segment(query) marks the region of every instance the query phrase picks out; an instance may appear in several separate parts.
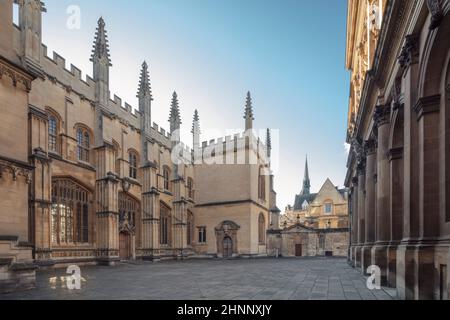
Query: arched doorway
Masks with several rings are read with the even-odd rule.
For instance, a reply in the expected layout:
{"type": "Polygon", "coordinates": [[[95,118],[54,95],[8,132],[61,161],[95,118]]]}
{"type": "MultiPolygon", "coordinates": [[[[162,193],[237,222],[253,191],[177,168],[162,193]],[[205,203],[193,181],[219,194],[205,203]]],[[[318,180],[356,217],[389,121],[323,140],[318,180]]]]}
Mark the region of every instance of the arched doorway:
{"type": "Polygon", "coordinates": [[[216,233],[217,245],[217,256],[220,258],[230,258],[239,254],[238,247],[238,240],[237,235],[239,228],[241,227],[234,222],[230,221],[224,221],[215,228],[216,233]]]}
{"type": "Polygon", "coordinates": [[[135,247],[140,245],[136,243],[136,239],[139,235],[136,235],[137,227],[136,229],[136,224],[139,218],[140,205],[138,201],[126,192],[119,192],[119,256],[121,260],[131,260],[135,259],[135,247]]]}
{"type": "Polygon", "coordinates": [[[131,236],[129,232],[123,231],[119,233],[119,256],[121,260],[129,260],[132,258],[131,245],[131,236]]]}
{"type": "Polygon", "coordinates": [[[232,257],[233,253],[233,242],[231,238],[227,236],[223,240],[223,256],[224,258],[228,258],[232,257]]]}

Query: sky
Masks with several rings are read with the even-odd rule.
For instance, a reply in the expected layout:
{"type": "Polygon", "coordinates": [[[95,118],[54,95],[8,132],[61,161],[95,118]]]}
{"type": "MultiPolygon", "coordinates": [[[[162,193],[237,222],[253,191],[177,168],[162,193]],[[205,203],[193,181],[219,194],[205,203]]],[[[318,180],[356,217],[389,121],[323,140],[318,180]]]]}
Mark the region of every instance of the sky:
{"type": "Polygon", "coordinates": [[[190,129],[195,108],[199,111],[204,141],[228,135],[226,130],[244,128],[244,107],[247,90],[252,93],[256,129],[279,129],[279,165],[275,177],[275,188],[278,195],[278,206],[283,212],[286,205],[293,204],[295,195],[301,191],[306,154],[308,157],[312,191],[317,192],[328,177],[335,185],[342,186],[345,178],[347,154],[345,145],[349,84],[349,74],[345,69],[346,14],[347,0],[134,0],[125,2],[114,0],[45,0],[47,10],[43,19],[43,41],[48,47],[48,55],[55,51],[66,59],[66,68],[73,64],[92,77],[92,65],[89,61],[98,17],[103,16],[107,28],[113,67],[110,71],[110,91],[134,107],[138,106],[136,95],[141,65],[144,60],[148,62],[154,100],[152,107],[152,121],[167,129],[171,96],[176,91],[180,101],[183,140],[191,144],[190,129]],[[66,12],[73,4],[80,8],[80,28],[67,28],[67,22],[73,12],[66,12]]]}

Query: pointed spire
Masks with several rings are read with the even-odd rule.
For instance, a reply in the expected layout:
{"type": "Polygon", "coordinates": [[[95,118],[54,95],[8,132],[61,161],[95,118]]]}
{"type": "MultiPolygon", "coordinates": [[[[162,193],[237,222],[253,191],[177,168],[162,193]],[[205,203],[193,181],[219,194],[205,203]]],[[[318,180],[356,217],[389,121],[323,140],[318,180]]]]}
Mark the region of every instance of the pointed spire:
{"type": "Polygon", "coordinates": [[[148,67],[148,65],[145,60],[142,65],[141,73],[140,76],[139,87],[137,97],[139,98],[150,97],[150,100],[154,101],[153,100],[150,81],[148,67]]]}
{"type": "Polygon", "coordinates": [[[195,135],[196,134],[200,134],[200,126],[198,110],[196,109],[194,113],[193,119],[193,123],[191,133],[195,135]]]}
{"type": "Polygon", "coordinates": [[[179,107],[178,97],[176,92],[174,92],[173,95],[171,105],[170,115],[169,119],[171,132],[173,132],[178,129],[180,128],[181,122],[179,107]]]}
{"type": "Polygon", "coordinates": [[[310,193],[310,187],[311,187],[309,175],[308,160],[308,159],[306,156],[305,170],[303,184],[302,195],[309,195],[310,193]]]}
{"type": "Polygon", "coordinates": [[[253,111],[252,100],[250,92],[248,92],[247,95],[246,100],[245,113],[244,118],[246,121],[246,131],[249,130],[250,130],[253,128],[253,124],[254,116],[253,111]]]}
{"type": "Polygon", "coordinates": [[[107,35],[105,28],[105,23],[102,17],[100,17],[96,31],[92,54],[90,61],[94,62],[95,61],[99,61],[105,59],[110,67],[112,66],[110,57],[108,40],[107,35]]]}
{"type": "Polygon", "coordinates": [[[271,155],[272,146],[271,137],[271,133],[269,128],[267,128],[266,141],[267,155],[270,159],[271,155]]]}

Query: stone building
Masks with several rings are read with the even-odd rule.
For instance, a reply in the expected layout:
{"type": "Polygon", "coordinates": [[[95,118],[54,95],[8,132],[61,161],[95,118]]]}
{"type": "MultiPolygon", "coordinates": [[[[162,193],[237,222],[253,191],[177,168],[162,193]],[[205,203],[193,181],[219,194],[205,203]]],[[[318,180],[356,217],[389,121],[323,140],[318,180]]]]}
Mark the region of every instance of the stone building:
{"type": "Polygon", "coordinates": [[[382,284],[397,289],[399,298],[410,299],[448,299],[449,287],[448,278],[450,227],[450,119],[448,112],[450,103],[450,0],[411,1],[407,0],[371,0],[367,1],[349,0],[348,5],[347,52],[346,65],[351,72],[351,82],[347,142],[351,145],[345,186],[350,187],[351,242],[350,259],[352,264],[364,273],[370,265],[380,266],[382,284]]]}
{"type": "Polygon", "coordinates": [[[116,95],[111,99],[109,88],[109,74],[112,64],[110,57],[105,22],[99,18],[92,54],[93,77],[81,78],[81,71],[73,65],[67,70],[65,59],[55,53],[50,58],[42,41],[42,16],[46,9],[40,0],[1,0],[0,5],[0,187],[0,292],[34,286],[35,266],[61,266],[69,264],[113,264],[120,260],[135,259],[149,260],[198,256],[222,257],[267,255],[266,232],[271,226],[278,225],[278,213],[270,165],[270,130],[264,143],[253,134],[253,106],[249,92],[245,108],[245,133],[201,143],[198,111],[194,116],[192,135],[193,150],[181,143],[179,131],[181,125],[179,99],[174,92],[170,107],[170,131],[166,131],[153,122],[151,113],[153,94],[151,90],[148,65],[143,62],[138,87],[139,109],[135,110],[116,95]],[[13,24],[13,5],[18,6],[19,24],[13,24]]]}
{"type": "Polygon", "coordinates": [[[273,240],[276,242],[279,248],[279,253],[283,256],[347,256],[349,245],[349,231],[347,189],[338,189],[328,178],[325,182],[318,193],[310,193],[311,185],[309,175],[308,161],[306,161],[305,168],[305,173],[302,191],[295,198],[294,206],[287,206],[285,214],[280,216],[280,230],[271,230],[270,235],[276,235],[273,240]]]}

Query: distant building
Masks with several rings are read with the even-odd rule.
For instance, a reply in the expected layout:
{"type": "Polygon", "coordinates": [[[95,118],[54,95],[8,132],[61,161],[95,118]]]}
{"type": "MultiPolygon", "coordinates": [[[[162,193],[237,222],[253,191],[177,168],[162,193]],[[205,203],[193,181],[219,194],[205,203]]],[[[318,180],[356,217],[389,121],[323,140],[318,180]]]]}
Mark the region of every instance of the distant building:
{"type": "Polygon", "coordinates": [[[309,176],[308,161],[306,161],[305,168],[305,174],[301,193],[295,197],[294,207],[288,206],[284,215],[280,216],[280,230],[276,231],[268,231],[273,234],[278,234],[278,238],[279,253],[284,256],[346,256],[348,252],[349,238],[349,234],[347,190],[335,187],[331,181],[327,179],[318,193],[310,193],[311,184],[309,176]]]}

